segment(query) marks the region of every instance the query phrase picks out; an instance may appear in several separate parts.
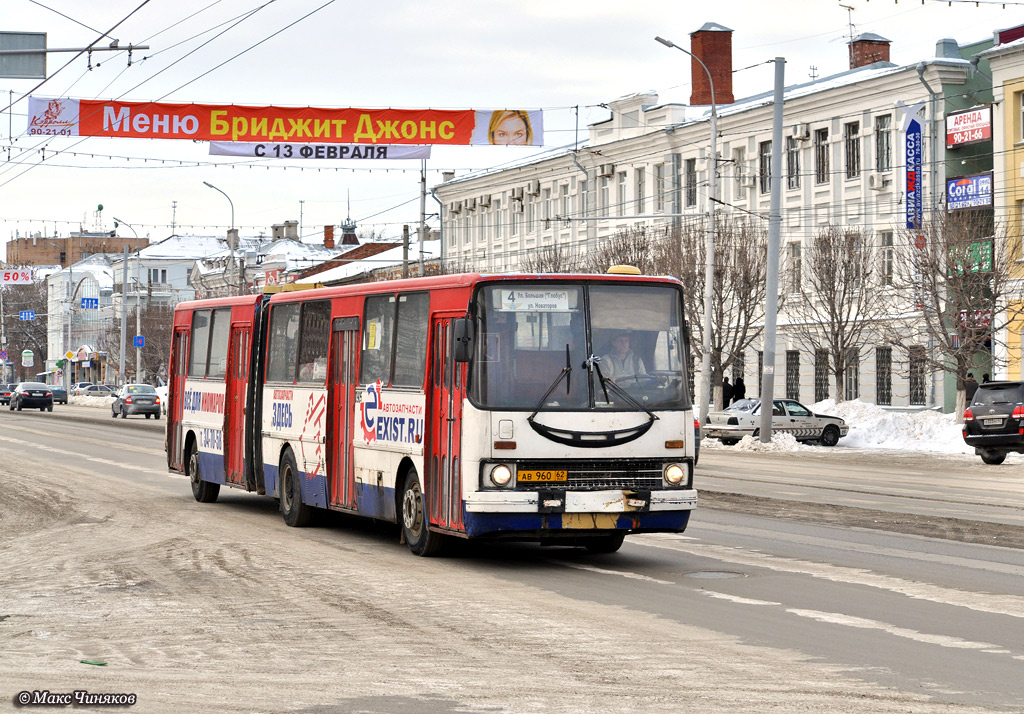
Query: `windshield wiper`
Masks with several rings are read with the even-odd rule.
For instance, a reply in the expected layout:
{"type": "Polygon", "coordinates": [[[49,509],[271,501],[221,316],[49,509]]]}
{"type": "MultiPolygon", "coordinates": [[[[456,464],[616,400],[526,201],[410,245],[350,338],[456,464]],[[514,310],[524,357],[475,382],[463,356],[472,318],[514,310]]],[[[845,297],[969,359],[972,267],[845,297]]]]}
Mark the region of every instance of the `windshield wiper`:
{"type": "Polygon", "coordinates": [[[542,397],[531,415],[528,419],[531,419],[539,413],[550,395],[564,378],[567,383],[566,392],[567,398],[571,392],[571,379],[570,375],[572,370],[570,356],[569,344],[567,342],[566,347],[566,365],[560,372],[554,381],[542,397]]]}
{"type": "Polygon", "coordinates": [[[612,379],[603,377],[600,367],[601,357],[593,355],[583,364],[590,370],[596,370],[605,398],[606,402],[610,401],[608,395],[608,389],[610,385],[613,392],[621,397],[631,405],[647,414],[654,420],[659,419],[652,412],[635,399],[612,379]]]}

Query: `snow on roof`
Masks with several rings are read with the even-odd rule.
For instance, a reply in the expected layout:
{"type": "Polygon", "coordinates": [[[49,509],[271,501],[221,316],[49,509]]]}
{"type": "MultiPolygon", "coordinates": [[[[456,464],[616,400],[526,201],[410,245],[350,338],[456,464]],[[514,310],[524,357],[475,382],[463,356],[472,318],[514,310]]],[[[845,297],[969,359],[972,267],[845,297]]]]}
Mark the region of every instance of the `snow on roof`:
{"type": "Polygon", "coordinates": [[[226,237],[187,235],[173,235],[158,242],[150,244],[138,252],[143,259],[155,260],[160,259],[191,260],[200,259],[226,249],[226,237]]]}
{"type": "MultiPolygon", "coordinates": [[[[296,280],[295,283],[328,283],[370,272],[376,269],[401,265],[403,258],[403,249],[401,245],[368,258],[354,261],[308,277],[296,280]]],[[[422,260],[430,260],[440,257],[441,240],[431,240],[423,243],[423,252],[420,251],[420,241],[410,241],[408,253],[410,262],[416,262],[422,260]]]]}

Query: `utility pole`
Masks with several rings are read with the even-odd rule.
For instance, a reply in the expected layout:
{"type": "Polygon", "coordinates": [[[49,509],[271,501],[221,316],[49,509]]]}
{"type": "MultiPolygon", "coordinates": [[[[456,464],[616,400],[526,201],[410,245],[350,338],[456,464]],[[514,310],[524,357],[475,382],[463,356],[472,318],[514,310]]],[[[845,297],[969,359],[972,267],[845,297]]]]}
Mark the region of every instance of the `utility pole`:
{"type": "Polygon", "coordinates": [[[779,257],[781,229],[782,159],[782,138],[784,95],[784,58],[778,57],[774,60],[775,74],[771,168],[771,187],[766,279],[766,300],[761,391],[760,398],[760,441],[765,444],[771,441],[774,386],[778,292],[779,257]]]}
{"type": "Polygon", "coordinates": [[[127,292],[128,270],[128,246],[126,245],[123,250],[122,302],[121,327],[120,343],[119,366],[119,384],[125,384],[126,331],[127,323],[127,292]]]}
{"type": "Polygon", "coordinates": [[[426,235],[426,220],[425,211],[427,190],[426,185],[426,158],[421,161],[420,185],[421,189],[420,194],[420,216],[419,239],[420,263],[420,277],[425,276],[424,254],[426,235]]]}
{"type": "Polygon", "coordinates": [[[409,278],[409,273],[408,259],[409,257],[409,225],[403,225],[403,252],[402,275],[403,278],[409,278]]]}
{"type": "MultiPolygon", "coordinates": [[[[135,284],[136,296],[136,341],[141,335],[141,253],[137,249],[136,274],[135,284]]],[[[135,382],[141,382],[141,372],[142,348],[136,343],[136,371],[135,382]]]]}

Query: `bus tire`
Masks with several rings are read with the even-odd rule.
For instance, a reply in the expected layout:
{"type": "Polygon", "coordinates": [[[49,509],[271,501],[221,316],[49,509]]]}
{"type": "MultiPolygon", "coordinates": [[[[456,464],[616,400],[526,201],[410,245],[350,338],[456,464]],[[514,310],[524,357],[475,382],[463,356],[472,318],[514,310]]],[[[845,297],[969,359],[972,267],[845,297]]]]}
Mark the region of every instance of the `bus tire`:
{"type": "Polygon", "coordinates": [[[625,533],[613,533],[605,535],[587,538],[584,544],[588,552],[598,554],[608,554],[617,552],[623,544],[625,533]]]}
{"type": "Polygon", "coordinates": [[[410,550],[414,555],[427,557],[438,554],[443,546],[443,538],[442,534],[430,531],[428,526],[429,518],[426,508],[426,503],[416,468],[410,468],[406,474],[403,484],[403,490],[400,502],[401,508],[400,515],[404,538],[410,550]]]}
{"type": "Polygon", "coordinates": [[[219,494],[220,485],[202,480],[200,468],[199,452],[196,444],[194,440],[191,444],[186,465],[194,498],[197,502],[206,503],[210,503],[215,502],[219,494]]]}
{"type": "Polygon", "coordinates": [[[301,476],[298,471],[293,453],[287,448],[282,456],[279,468],[279,475],[280,507],[285,523],[291,527],[302,527],[308,524],[312,515],[312,507],[302,502],[301,491],[301,476]]]}

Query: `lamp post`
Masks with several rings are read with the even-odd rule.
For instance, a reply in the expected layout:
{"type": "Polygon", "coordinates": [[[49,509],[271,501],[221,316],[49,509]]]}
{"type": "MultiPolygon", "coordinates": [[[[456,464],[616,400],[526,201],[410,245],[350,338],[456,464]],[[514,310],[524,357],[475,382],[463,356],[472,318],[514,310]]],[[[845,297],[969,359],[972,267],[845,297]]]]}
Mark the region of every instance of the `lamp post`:
{"type": "MultiPolygon", "coordinates": [[[[139,250],[138,244],[136,244],[136,275],[135,279],[136,289],[136,338],[141,334],[141,297],[140,293],[141,287],[141,256],[139,250]]],[[[141,348],[136,344],[136,382],[141,381],[141,348]]],[[[137,241],[139,239],[136,231],[132,225],[115,217],[115,222],[129,227],[132,231],[137,241]]],[[[126,290],[127,286],[125,286],[125,298],[126,296],[126,290]]]]}
{"type": "Polygon", "coordinates": [[[688,55],[702,67],[707,75],[711,94],[711,113],[710,120],[711,148],[709,178],[709,199],[708,204],[709,228],[706,235],[705,250],[704,324],[702,346],[703,354],[700,405],[700,424],[706,423],[711,396],[711,324],[712,318],[714,274],[714,245],[716,225],[717,179],[717,112],[713,79],[708,68],[702,60],[688,50],[668,40],[656,36],[654,40],[668,47],[677,49],[688,55]]]}
{"type": "Polygon", "coordinates": [[[237,287],[234,282],[236,278],[235,273],[236,268],[235,263],[235,252],[237,239],[234,226],[235,222],[233,202],[227,193],[208,182],[204,181],[204,185],[217,191],[223,195],[228,200],[231,210],[231,227],[228,234],[228,240],[230,255],[231,277],[230,290],[231,294],[237,294],[237,287]]]}

